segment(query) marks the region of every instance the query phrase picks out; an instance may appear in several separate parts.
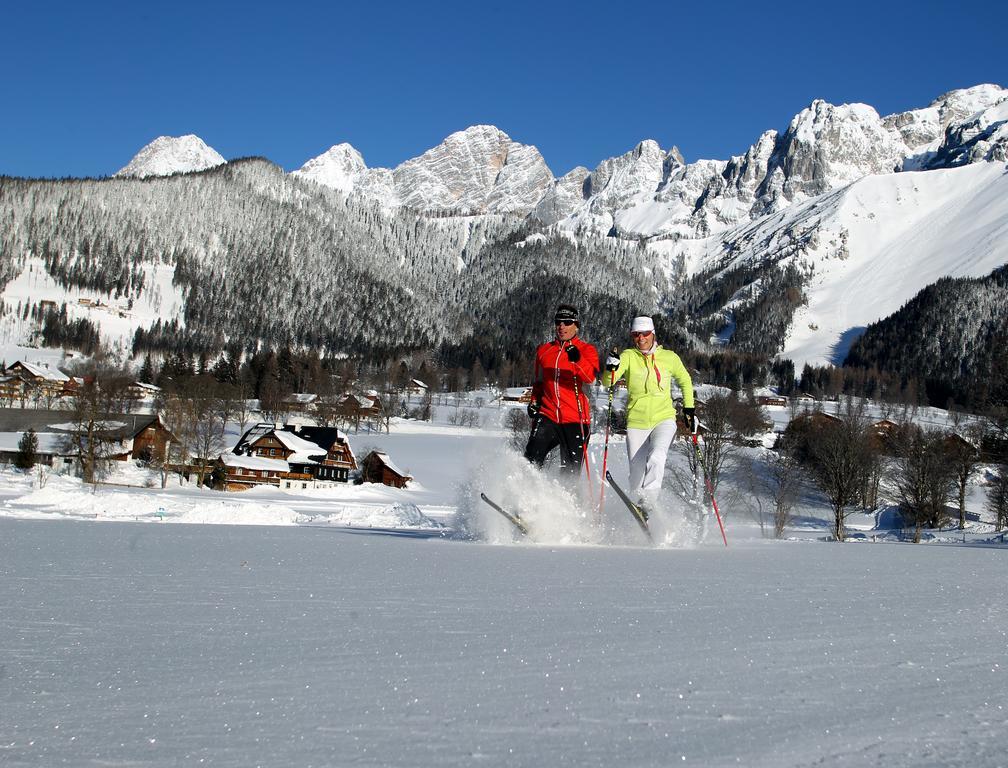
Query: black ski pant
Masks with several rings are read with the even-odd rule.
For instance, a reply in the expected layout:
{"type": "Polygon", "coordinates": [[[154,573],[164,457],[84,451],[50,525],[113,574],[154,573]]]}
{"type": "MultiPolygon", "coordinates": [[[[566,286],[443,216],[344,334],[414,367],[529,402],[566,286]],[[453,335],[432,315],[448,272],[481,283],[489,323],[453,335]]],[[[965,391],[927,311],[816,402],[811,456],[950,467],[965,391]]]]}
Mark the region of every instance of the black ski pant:
{"type": "Polygon", "coordinates": [[[526,459],[541,467],[552,449],[560,447],[561,470],[573,473],[579,473],[581,468],[586,445],[589,438],[590,424],[570,423],[557,424],[539,413],[533,422],[531,431],[524,455],[526,459]]]}

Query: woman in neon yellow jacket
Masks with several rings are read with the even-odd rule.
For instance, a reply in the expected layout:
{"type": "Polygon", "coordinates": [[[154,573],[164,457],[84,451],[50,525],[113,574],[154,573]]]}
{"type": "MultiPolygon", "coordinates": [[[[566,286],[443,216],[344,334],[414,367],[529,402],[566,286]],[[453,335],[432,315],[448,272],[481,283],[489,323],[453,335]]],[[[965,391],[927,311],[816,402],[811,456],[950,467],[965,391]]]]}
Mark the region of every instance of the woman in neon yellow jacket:
{"type": "Polygon", "coordinates": [[[695,429],[694,395],[691,377],[677,354],[656,344],[652,317],[640,316],[633,319],[631,331],[634,347],[624,350],[618,358],[611,356],[606,361],[607,372],[603,376],[604,383],[612,387],[618,379],[625,377],[629,396],[627,412],[627,449],[630,467],[629,494],[643,502],[645,506],[652,505],[663,481],[667,452],[676,432],[676,413],[672,393],[672,381],[681,389],[687,424],[692,433],[695,429]]]}

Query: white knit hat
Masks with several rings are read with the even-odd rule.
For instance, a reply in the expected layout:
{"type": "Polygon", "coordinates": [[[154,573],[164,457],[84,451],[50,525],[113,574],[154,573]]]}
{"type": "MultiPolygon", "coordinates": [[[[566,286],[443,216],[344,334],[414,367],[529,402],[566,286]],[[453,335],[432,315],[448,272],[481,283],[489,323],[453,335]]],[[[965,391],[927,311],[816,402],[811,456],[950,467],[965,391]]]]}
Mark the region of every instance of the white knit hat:
{"type": "Polygon", "coordinates": [[[649,316],[638,316],[633,319],[631,328],[631,332],[654,332],[655,328],[652,318],[649,316]]]}

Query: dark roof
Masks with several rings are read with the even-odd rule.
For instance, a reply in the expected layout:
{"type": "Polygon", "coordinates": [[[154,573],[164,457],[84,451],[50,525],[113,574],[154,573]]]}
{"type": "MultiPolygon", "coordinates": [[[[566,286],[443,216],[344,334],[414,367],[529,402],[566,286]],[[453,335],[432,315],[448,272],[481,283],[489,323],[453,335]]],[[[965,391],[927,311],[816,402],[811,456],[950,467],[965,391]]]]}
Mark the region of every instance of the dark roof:
{"type": "Polygon", "coordinates": [[[292,424],[286,424],[283,429],[318,445],[328,451],[332,446],[338,442],[347,443],[345,437],[338,428],[334,427],[306,426],[297,427],[292,424]]]}
{"type": "MultiPolygon", "coordinates": [[[[0,431],[22,431],[32,428],[37,432],[42,431],[61,431],[49,429],[49,425],[60,424],[65,424],[74,420],[74,412],[69,410],[20,409],[16,408],[0,408],[0,431]]],[[[102,420],[122,422],[130,427],[143,421],[143,427],[138,427],[137,432],[158,417],[153,415],[138,413],[134,414],[107,414],[102,420]]]]}
{"type": "Polygon", "coordinates": [[[276,424],[272,422],[260,422],[249,428],[240,438],[232,450],[233,453],[238,454],[246,453],[250,445],[260,438],[276,429],[276,424]]]}

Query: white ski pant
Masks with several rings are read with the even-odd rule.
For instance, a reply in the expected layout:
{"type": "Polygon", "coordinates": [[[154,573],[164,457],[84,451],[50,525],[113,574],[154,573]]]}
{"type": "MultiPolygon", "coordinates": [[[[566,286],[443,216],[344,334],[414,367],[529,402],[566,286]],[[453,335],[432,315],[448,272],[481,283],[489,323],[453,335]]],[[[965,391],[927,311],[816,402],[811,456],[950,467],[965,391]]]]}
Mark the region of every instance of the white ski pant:
{"type": "Polygon", "coordinates": [[[633,498],[656,495],[662,486],[667,454],[671,443],[676,433],[676,422],[674,418],[670,418],[649,429],[627,428],[626,444],[629,462],[629,487],[628,494],[633,498]]]}

